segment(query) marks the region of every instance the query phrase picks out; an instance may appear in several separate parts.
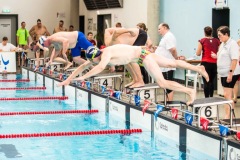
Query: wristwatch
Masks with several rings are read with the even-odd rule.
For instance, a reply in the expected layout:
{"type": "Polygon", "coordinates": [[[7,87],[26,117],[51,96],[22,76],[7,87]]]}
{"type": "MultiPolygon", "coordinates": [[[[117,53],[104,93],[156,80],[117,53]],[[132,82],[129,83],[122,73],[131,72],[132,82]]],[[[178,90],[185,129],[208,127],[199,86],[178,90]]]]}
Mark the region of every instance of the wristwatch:
{"type": "Polygon", "coordinates": [[[233,70],[229,70],[229,72],[233,72],[233,70]]]}

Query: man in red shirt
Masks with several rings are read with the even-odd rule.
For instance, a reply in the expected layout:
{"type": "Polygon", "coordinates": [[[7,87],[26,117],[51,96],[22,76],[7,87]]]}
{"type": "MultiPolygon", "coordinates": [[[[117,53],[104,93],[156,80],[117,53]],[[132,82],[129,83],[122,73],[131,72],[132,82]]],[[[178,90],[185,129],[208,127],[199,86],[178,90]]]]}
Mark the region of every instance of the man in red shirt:
{"type": "Polygon", "coordinates": [[[88,41],[90,42],[95,46],[96,46],[96,42],[93,38],[93,33],[92,32],[88,32],[87,37],[88,41]]]}

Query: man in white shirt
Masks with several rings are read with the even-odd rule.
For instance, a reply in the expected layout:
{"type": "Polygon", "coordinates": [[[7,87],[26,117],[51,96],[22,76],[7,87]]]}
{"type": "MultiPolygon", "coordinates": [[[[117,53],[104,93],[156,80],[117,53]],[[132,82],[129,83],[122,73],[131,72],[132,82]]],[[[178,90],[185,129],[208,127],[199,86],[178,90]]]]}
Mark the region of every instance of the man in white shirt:
{"type": "Polygon", "coordinates": [[[0,42],[0,51],[10,51],[8,52],[12,51],[15,51],[17,49],[13,44],[9,43],[8,42],[8,38],[7,37],[3,37],[2,42],[1,44],[0,42]]]}
{"type": "MultiPolygon", "coordinates": [[[[162,37],[161,42],[160,40],[159,45],[157,48],[155,52],[157,54],[173,60],[178,59],[176,47],[176,39],[175,37],[170,31],[169,25],[165,23],[161,23],[158,27],[158,31],[159,33],[162,37]]],[[[165,79],[173,81],[174,70],[176,70],[176,68],[161,68],[161,70],[165,79]]],[[[172,101],[173,99],[173,92],[174,91],[166,89],[168,99],[168,101],[172,101]]]]}

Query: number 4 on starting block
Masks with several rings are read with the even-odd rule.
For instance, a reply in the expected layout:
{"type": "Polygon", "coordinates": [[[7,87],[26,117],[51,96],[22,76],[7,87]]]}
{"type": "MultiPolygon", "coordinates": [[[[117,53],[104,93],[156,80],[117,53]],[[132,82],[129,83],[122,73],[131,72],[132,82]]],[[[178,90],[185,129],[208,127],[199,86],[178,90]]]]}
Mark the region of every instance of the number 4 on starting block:
{"type": "Polygon", "coordinates": [[[102,85],[108,87],[112,87],[113,83],[112,85],[113,79],[114,78],[108,78],[104,79],[100,79],[100,85],[102,85]]]}
{"type": "Polygon", "coordinates": [[[102,85],[108,87],[116,87],[114,86],[116,82],[115,81],[116,78],[119,78],[121,81],[122,74],[112,73],[110,74],[99,74],[93,77],[93,81],[95,82],[99,82],[101,86],[102,85]]]}

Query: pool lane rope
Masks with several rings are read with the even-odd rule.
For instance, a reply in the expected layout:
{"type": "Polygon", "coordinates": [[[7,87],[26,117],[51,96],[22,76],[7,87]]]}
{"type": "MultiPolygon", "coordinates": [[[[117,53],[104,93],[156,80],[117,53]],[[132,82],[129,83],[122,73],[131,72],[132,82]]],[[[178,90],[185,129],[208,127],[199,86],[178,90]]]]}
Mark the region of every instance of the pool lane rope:
{"type": "Polygon", "coordinates": [[[57,132],[39,133],[32,133],[14,134],[0,134],[0,139],[11,138],[29,138],[44,137],[48,137],[65,136],[76,136],[93,135],[98,135],[115,134],[127,134],[138,133],[142,133],[142,129],[124,129],[120,130],[107,130],[89,131],[85,131],[67,132],[57,132]]]}
{"type": "Polygon", "coordinates": [[[98,113],[99,111],[95,109],[96,110],[72,110],[56,111],[34,111],[18,112],[0,112],[0,116],[6,116],[21,115],[36,115],[51,114],[75,114],[79,113],[78,114],[82,113],[83,114],[87,114],[98,113]]]}
{"type": "Polygon", "coordinates": [[[0,79],[0,82],[30,82],[30,79],[11,79],[13,80],[7,79],[0,79]]]}
{"type": "Polygon", "coordinates": [[[0,101],[9,101],[24,100],[22,101],[31,100],[35,100],[33,101],[42,100],[66,100],[69,98],[66,96],[50,96],[48,97],[22,97],[24,98],[19,97],[5,98],[0,98],[0,101]]]}
{"type": "Polygon", "coordinates": [[[13,87],[11,88],[0,88],[0,90],[46,90],[46,87],[13,87]]]}

